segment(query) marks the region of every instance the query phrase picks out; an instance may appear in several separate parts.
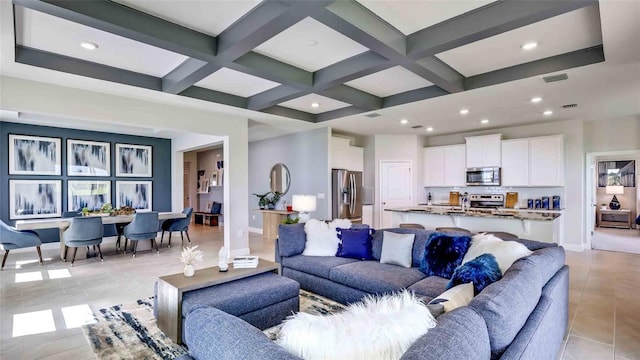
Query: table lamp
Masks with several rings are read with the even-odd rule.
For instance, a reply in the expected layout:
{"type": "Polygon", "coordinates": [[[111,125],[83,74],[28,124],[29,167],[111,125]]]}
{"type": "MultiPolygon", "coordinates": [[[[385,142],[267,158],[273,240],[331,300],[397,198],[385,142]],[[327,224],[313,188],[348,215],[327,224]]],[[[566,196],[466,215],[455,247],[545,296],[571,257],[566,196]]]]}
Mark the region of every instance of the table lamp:
{"type": "Polygon", "coordinates": [[[620,185],[608,185],[610,186],[606,186],[606,194],[614,196],[609,204],[609,208],[612,210],[619,210],[621,206],[619,202],[616,197],[616,195],[620,195],[624,194],[624,187],[620,185]]]}
{"type": "Polygon", "coordinates": [[[299,220],[300,223],[305,223],[310,219],[309,212],[316,211],[316,195],[292,195],[292,204],[293,210],[298,211],[300,215],[299,220]]]}

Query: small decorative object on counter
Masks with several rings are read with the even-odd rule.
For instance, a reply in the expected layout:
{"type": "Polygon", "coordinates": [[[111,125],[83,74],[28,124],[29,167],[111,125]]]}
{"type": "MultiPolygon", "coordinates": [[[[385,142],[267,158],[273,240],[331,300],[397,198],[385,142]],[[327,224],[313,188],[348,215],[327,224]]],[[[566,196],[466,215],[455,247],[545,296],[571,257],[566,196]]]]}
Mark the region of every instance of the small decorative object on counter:
{"type": "Polygon", "coordinates": [[[534,200],[532,199],[527,199],[527,208],[529,209],[533,209],[534,207],[534,200]]]}
{"type": "Polygon", "coordinates": [[[555,195],[552,197],[553,209],[555,210],[559,210],[560,208],[560,197],[559,195],[555,195]]]}
{"type": "Polygon", "coordinates": [[[427,203],[427,205],[431,205],[432,203],[432,196],[430,191],[428,194],[427,203]]]}
{"type": "Polygon", "coordinates": [[[545,209],[549,209],[550,207],[550,200],[548,196],[544,196],[543,195],[541,204],[542,202],[541,208],[545,209]]]}
{"type": "Polygon", "coordinates": [[[540,209],[542,207],[542,203],[541,199],[535,199],[535,209],[540,209]]]}
{"type": "Polygon", "coordinates": [[[227,262],[228,256],[228,252],[227,248],[223,246],[220,250],[219,253],[219,260],[218,264],[219,270],[220,272],[224,272],[228,271],[228,266],[227,262]]]}
{"type": "Polygon", "coordinates": [[[195,272],[193,265],[197,265],[199,262],[203,261],[203,253],[201,250],[197,250],[198,246],[192,246],[194,247],[189,246],[184,248],[179,258],[181,262],[185,264],[184,273],[185,277],[192,277],[195,272]]]}

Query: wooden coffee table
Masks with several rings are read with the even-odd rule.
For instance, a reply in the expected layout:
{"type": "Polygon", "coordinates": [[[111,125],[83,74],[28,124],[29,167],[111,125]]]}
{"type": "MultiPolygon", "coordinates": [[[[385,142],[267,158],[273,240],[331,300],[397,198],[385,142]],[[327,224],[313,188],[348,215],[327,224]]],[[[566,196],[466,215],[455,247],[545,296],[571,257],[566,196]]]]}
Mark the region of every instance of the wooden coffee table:
{"type": "Polygon", "coordinates": [[[270,261],[260,259],[257,268],[250,268],[234,269],[231,263],[227,272],[220,272],[218,267],[213,267],[197,270],[193,277],[185,277],[183,273],[174,274],[160,277],[158,281],[157,298],[157,325],[165,334],[168,337],[178,344],[182,343],[182,303],[183,293],[238,280],[260,274],[270,272],[280,275],[280,265],[270,261]]]}

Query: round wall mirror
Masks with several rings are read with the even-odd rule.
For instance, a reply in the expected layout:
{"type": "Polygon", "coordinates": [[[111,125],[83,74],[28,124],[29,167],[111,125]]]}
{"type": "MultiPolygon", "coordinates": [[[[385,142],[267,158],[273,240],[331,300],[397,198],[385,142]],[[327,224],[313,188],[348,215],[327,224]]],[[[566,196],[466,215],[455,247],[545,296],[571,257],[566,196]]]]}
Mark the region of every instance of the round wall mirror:
{"type": "Polygon", "coordinates": [[[281,163],[276,163],[272,168],[270,172],[269,183],[270,181],[270,188],[272,192],[278,192],[283,195],[287,193],[289,189],[290,185],[290,175],[289,170],[285,164],[281,163]]]}

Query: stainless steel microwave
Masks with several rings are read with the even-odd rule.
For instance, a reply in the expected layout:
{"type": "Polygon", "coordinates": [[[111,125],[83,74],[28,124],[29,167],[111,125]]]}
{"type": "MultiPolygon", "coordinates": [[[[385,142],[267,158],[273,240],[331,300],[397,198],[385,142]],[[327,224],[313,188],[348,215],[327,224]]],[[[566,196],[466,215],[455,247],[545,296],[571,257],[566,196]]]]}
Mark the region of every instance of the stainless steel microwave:
{"type": "Polygon", "coordinates": [[[466,171],[466,186],[501,186],[501,167],[483,167],[481,168],[468,168],[466,171]]]}

